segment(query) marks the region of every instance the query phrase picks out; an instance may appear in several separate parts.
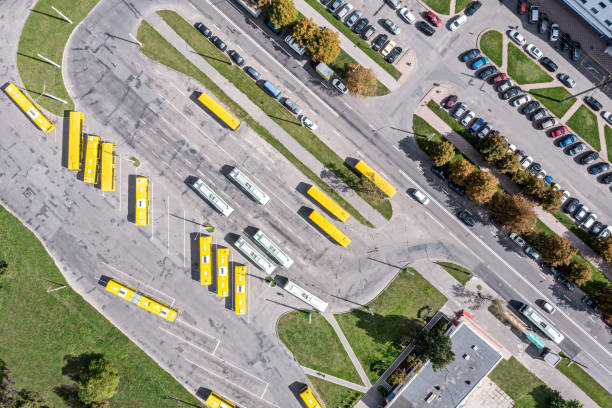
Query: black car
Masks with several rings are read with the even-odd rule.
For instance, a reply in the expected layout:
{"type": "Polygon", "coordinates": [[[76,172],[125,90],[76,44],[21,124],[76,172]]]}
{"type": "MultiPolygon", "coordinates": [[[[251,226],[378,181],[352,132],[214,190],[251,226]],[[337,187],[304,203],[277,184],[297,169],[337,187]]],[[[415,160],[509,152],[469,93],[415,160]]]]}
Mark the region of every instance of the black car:
{"type": "Polygon", "coordinates": [[[588,96],[584,98],[584,102],[592,108],[593,110],[598,111],[603,108],[600,102],[593,97],[592,96],[588,96]]]}
{"type": "Polygon", "coordinates": [[[531,165],[529,175],[532,176],[536,176],[540,171],[542,169],[541,164],[536,162],[531,165]]]}
{"type": "Polygon", "coordinates": [[[577,209],[579,205],[579,200],[575,198],[570,198],[567,202],[563,209],[563,211],[567,213],[568,214],[573,214],[577,209]]]}
{"type": "Polygon", "coordinates": [[[234,50],[232,50],[228,52],[228,53],[231,58],[237,65],[241,67],[244,66],[245,62],[244,58],[243,58],[234,50]]]}
{"type": "Polygon", "coordinates": [[[389,63],[394,63],[397,58],[402,52],[403,51],[401,47],[397,46],[399,47],[396,47],[387,55],[386,60],[389,63]]]}
{"type": "Polygon", "coordinates": [[[596,236],[605,228],[605,225],[602,223],[598,221],[596,221],[593,225],[589,232],[591,235],[596,236]]]}
{"type": "Polygon", "coordinates": [[[366,18],[361,18],[356,24],[355,23],[351,29],[355,32],[355,33],[360,34],[368,24],[369,22],[370,21],[366,18]]]}
{"type": "Polygon", "coordinates": [[[489,76],[497,72],[497,69],[493,66],[488,66],[484,68],[477,72],[477,77],[481,79],[484,79],[489,76]]]}
{"type": "Polygon", "coordinates": [[[540,107],[540,103],[537,101],[530,101],[532,102],[528,102],[523,109],[523,113],[526,115],[528,115],[530,114],[540,107]]]}
{"type": "Polygon", "coordinates": [[[540,63],[550,72],[555,72],[558,68],[557,64],[556,64],[551,60],[547,57],[544,57],[540,59],[540,63]]]}
{"type": "Polygon", "coordinates": [[[475,1],[471,3],[470,4],[467,8],[466,8],[464,12],[466,16],[472,16],[482,5],[480,1],[475,1]]]}
{"type": "Polygon", "coordinates": [[[586,295],[581,299],[581,302],[585,304],[586,306],[590,308],[597,314],[599,314],[599,309],[598,309],[596,304],[595,301],[594,301],[586,295]]]}
{"type": "Polygon", "coordinates": [[[557,276],[557,281],[567,288],[570,292],[573,291],[574,291],[575,287],[573,283],[561,276],[557,276]]]}
{"type": "Polygon", "coordinates": [[[612,173],[610,173],[601,179],[602,184],[603,183],[606,184],[612,183],[612,173]]]}
{"type": "Polygon", "coordinates": [[[441,167],[432,166],[431,171],[443,180],[445,180],[447,179],[447,175],[444,169],[441,167]]]}
{"type": "Polygon", "coordinates": [[[458,213],[458,218],[466,224],[467,226],[472,227],[475,225],[475,221],[471,213],[468,211],[464,209],[458,213]]]}
{"type": "Polygon", "coordinates": [[[544,262],[539,265],[544,269],[544,270],[550,273],[554,276],[558,276],[560,272],[553,266],[550,263],[544,262]]]}
{"type": "Polygon", "coordinates": [[[531,114],[530,119],[530,120],[534,122],[539,120],[543,119],[548,116],[548,114],[547,110],[543,108],[540,108],[531,114]]]}
{"type": "Polygon", "coordinates": [[[452,108],[457,101],[458,99],[457,95],[450,95],[444,100],[443,104],[442,104],[445,109],[449,109],[452,108]]]}
{"type": "Polygon", "coordinates": [[[543,34],[544,32],[545,34],[548,29],[549,25],[549,20],[546,14],[544,13],[542,13],[540,17],[538,27],[539,33],[543,34]]]}
{"type": "Polygon", "coordinates": [[[388,39],[388,35],[386,34],[380,34],[380,35],[376,37],[376,38],[372,44],[372,49],[376,51],[379,51],[384,44],[385,44],[388,39]]]}
{"type": "Polygon", "coordinates": [[[323,5],[327,5],[331,0],[320,0],[322,4],[323,5]]]}
{"type": "Polygon", "coordinates": [[[560,42],[559,46],[561,51],[565,51],[569,50],[570,46],[573,43],[569,34],[565,32],[562,32],[560,36],[560,42]]]}
{"type": "Polygon", "coordinates": [[[595,165],[594,165],[588,169],[588,172],[593,175],[601,174],[602,173],[610,169],[610,165],[611,164],[602,162],[595,165]]]}
{"type": "Polygon", "coordinates": [[[449,181],[448,186],[449,184],[449,188],[461,196],[465,195],[465,190],[463,187],[456,184],[451,181],[449,181]]]}
{"type": "Polygon", "coordinates": [[[225,51],[227,47],[227,45],[217,36],[212,36],[210,40],[216,47],[222,51],[225,51]]]}
{"type": "Polygon", "coordinates": [[[581,46],[579,42],[575,41],[571,44],[571,47],[570,56],[573,61],[577,61],[580,59],[581,55],[581,46]]]}
{"type": "Polygon", "coordinates": [[[370,25],[368,27],[363,30],[361,34],[363,39],[367,40],[375,33],[376,29],[374,26],[370,25]]]}
{"type": "Polygon", "coordinates": [[[567,152],[568,154],[572,156],[582,152],[583,151],[587,148],[585,143],[581,142],[574,144],[567,152]]]}
{"type": "Polygon", "coordinates": [[[262,74],[252,67],[248,66],[246,69],[247,74],[252,78],[257,81],[261,79],[262,78],[262,74]]]}
{"type": "Polygon", "coordinates": [[[330,13],[335,13],[340,7],[344,2],[344,0],[334,0],[328,9],[330,13]]]}
{"type": "Polygon", "coordinates": [[[416,23],[417,30],[418,29],[426,35],[428,36],[432,36],[435,32],[436,30],[424,21],[420,21],[416,23]]]}
{"type": "Polygon", "coordinates": [[[512,87],[501,94],[502,99],[506,100],[519,95],[521,92],[521,91],[520,87],[514,86],[516,87],[512,87]]]}
{"type": "Polygon", "coordinates": [[[599,158],[599,154],[597,152],[593,151],[589,153],[581,158],[580,161],[581,164],[588,164],[599,158]]]}
{"type": "Polygon", "coordinates": [[[476,49],[472,49],[466,52],[461,55],[460,60],[463,62],[467,62],[481,55],[480,50],[476,49]]]}
{"type": "Polygon", "coordinates": [[[194,27],[205,37],[209,39],[213,32],[200,22],[198,22],[194,24],[194,27]]]}

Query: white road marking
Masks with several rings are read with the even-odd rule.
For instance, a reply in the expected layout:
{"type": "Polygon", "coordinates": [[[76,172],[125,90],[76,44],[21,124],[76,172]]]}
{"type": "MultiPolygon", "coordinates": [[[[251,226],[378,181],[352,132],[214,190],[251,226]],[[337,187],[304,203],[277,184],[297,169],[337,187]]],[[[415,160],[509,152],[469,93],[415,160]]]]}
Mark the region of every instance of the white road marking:
{"type": "Polygon", "coordinates": [[[186,265],[186,243],[185,245],[186,237],[186,222],[185,220],[186,216],[186,212],[184,208],[183,213],[183,257],[184,269],[186,265]]]}
{"type": "Polygon", "coordinates": [[[180,93],[184,96],[185,96],[187,95],[183,93],[179,88],[174,85],[175,84],[170,83],[171,85],[172,86],[180,93]]]}
{"type": "Polygon", "coordinates": [[[184,342],[195,348],[204,352],[208,354],[210,354],[210,352],[195,344],[164,328],[158,326],[159,329],[184,342]]]}
{"type": "Polygon", "coordinates": [[[202,334],[217,341],[217,348],[220,343],[220,339],[209,334],[190,324],[183,321],[179,321],[181,322],[179,323],[189,327],[191,329],[197,331],[202,334]]]}
{"type": "Polygon", "coordinates": [[[169,247],[170,241],[169,237],[170,233],[170,197],[168,194],[167,203],[167,254],[169,257],[169,247]]]}

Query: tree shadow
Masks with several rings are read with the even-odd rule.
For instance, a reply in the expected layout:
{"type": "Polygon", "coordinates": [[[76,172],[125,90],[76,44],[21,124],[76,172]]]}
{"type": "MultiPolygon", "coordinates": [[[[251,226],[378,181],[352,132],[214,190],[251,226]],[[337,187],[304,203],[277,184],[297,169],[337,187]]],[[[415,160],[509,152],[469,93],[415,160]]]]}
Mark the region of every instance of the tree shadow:
{"type": "Polygon", "coordinates": [[[549,406],[549,402],[553,394],[553,390],[545,385],[539,385],[530,391],[528,394],[532,396],[536,403],[535,408],[546,408],[549,406]]]}
{"type": "Polygon", "coordinates": [[[54,387],[53,391],[57,395],[62,399],[67,407],[72,408],[84,408],[87,406],[81,402],[78,397],[77,388],[72,385],[62,384],[62,385],[54,387]]]}
{"type": "Polygon", "coordinates": [[[400,315],[390,315],[384,316],[377,313],[370,313],[362,308],[351,312],[357,319],[356,326],[364,330],[369,337],[376,343],[383,345],[387,345],[391,343],[398,347],[405,346],[400,344],[402,339],[409,338],[413,338],[422,328],[425,324],[424,319],[412,318],[400,315]]]}
{"type": "Polygon", "coordinates": [[[74,381],[78,382],[81,376],[86,373],[91,362],[96,359],[104,357],[101,353],[87,352],[76,356],[72,355],[68,355],[64,356],[65,365],[62,368],[62,374],[69,377],[74,381]]]}

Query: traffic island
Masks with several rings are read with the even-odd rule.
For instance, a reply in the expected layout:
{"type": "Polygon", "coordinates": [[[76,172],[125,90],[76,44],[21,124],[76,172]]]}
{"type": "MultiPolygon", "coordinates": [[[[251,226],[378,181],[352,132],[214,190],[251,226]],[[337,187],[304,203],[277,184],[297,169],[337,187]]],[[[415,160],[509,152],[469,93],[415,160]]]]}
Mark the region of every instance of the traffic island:
{"type": "Polygon", "coordinates": [[[552,82],[553,78],[549,75],[530,57],[524,52],[512,43],[508,43],[508,74],[518,85],[539,83],[552,82]]]}
{"type": "Polygon", "coordinates": [[[599,129],[597,121],[597,116],[587,106],[583,105],[578,108],[578,109],[567,122],[567,126],[571,128],[577,135],[583,139],[593,148],[598,151],[601,151],[601,146],[599,134],[599,129]]]}

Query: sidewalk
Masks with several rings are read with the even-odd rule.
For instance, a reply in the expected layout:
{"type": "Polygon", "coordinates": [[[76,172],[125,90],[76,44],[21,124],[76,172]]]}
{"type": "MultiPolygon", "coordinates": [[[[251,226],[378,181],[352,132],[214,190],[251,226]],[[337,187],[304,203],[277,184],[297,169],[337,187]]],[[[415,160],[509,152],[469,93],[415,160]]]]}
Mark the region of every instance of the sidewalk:
{"type": "Polygon", "coordinates": [[[305,366],[300,366],[306,375],[308,375],[319,378],[323,380],[331,382],[344,387],[352,389],[358,391],[362,393],[367,393],[368,387],[358,384],[330,375],[326,373],[322,373],[305,366]]]}

